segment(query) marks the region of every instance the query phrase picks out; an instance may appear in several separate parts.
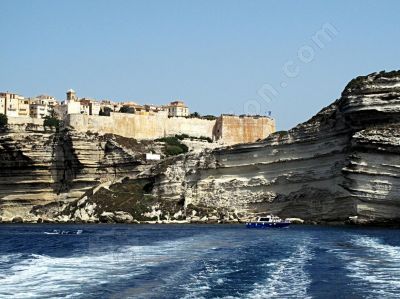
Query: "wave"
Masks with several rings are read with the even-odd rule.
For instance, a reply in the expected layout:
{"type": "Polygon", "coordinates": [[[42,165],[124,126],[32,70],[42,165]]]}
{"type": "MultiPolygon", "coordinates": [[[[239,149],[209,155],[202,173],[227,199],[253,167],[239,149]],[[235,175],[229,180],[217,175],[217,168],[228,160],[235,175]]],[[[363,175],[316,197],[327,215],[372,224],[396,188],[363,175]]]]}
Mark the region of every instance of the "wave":
{"type": "Polygon", "coordinates": [[[22,255],[20,254],[8,254],[4,255],[0,255],[0,265],[7,264],[9,264],[11,261],[16,259],[20,257],[22,255]]]}
{"type": "Polygon", "coordinates": [[[106,248],[94,242],[90,245],[89,252],[65,257],[53,257],[42,255],[25,255],[16,260],[4,259],[5,263],[12,263],[8,269],[0,269],[0,297],[25,298],[51,298],[55,297],[76,298],[94,298],[116,292],[114,298],[153,298],[155,294],[162,294],[167,298],[208,298],[229,294],[233,298],[287,298],[294,297],[309,298],[307,291],[312,280],[305,268],[309,260],[313,258],[312,241],[307,238],[288,246],[294,248],[288,257],[279,257],[262,266],[266,267],[260,271],[260,276],[239,278],[245,287],[240,287],[235,282],[247,259],[242,251],[233,248],[243,246],[243,242],[224,240],[206,235],[199,236],[182,238],[171,241],[164,241],[146,245],[117,246],[112,244],[106,248]],[[261,277],[262,283],[252,284],[261,277]]]}
{"type": "Polygon", "coordinates": [[[202,266],[200,270],[190,273],[187,277],[186,282],[182,286],[186,293],[183,297],[184,299],[195,298],[197,299],[202,298],[208,298],[207,294],[212,290],[214,292],[219,288],[225,289],[229,279],[226,277],[230,274],[236,271],[231,265],[235,261],[229,260],[221,261],[217,259],[213,259],[215,260],[202,261],[202,266]]]}
{"type": "Polygon", "coordinates": [[[336,250],[341,258],[346,262],[346,268],[348,272],[347,276],[352,279],[351,284],[361,292],[368,291],[366,298],[376,298],[377,296],[383,298],[398,298],[400,291],[400,247],[382,243],[381,239],[363,236],[353,237],[351,242],[355,246],[353,250],[336,250]]]}
{"type": "MultiPolygon", "coordinates": [[[[305,268],[313,256],[311,248],[312,244],[309,239],[298,245],[295,245],[294,250],[289,257],[277,260],[263,265],[268,271],[268,277],[261,283],[254,283],[252,291],[242,294],[233,294],[240,292],[229,279],[229,274],[240,270],[240,265],[235,265],[235,262],[240,262],[240,257],[234,257],[225,261],[211,260],[205,261],[202,270],[190,272],[187,278],[187,282],[183,284],[186,294],[183,298],[187,299],[192,298],[209,298],[210,293],[216,293],[220,287],[222,293],[232,292],[230,296],[217,297],[213,296],[213,298],[233,299],[242,298],[249,298],[253,299],[262,298],[311,298],[307,292],[311,279],[305,268]]],[[[241,281],[245,284],[260,277],[243,277],[241,281]]],[[[260,275],[266,272],[260,271],[260,275]]]]}
{"type": "Polygon", "coordinates": [[[270,276],[262,283],[256,283],[254,288],[251,292],[247,294],[246,298],[311,298],[307,293],[307,291],[311,282],[311,279],[305,268],[308,262],[312,259],[313,255],[311,249],[311,241],[309,240],[297,246],[297,247],[289,257],[264,265],[270,269],[269,270],[270,276]]]}
{"type": "Polygon", "coordinates": [[[3,254],[5,255],[0,255],[0,279],[1,279],[6,275],[2,273],[12,266],[13,262],[14,263],[20,259],[22,255],[23,254],[3,254]]]}
{"type": "MultiPolygon", "coordinates": [[[[25,259],[16,262],[8,269],[0,271],[0,297],[25,298],[61,297],[72,298],[87,296],[91,290],[100,286],[146,274],[151,267],[182,258],[179,254],[179,248],[185,248],[191,241],[191,239],[156,243],[150,246],[125,246],[112,251],[66,257],[52,257],[43,255],[31,254],[25,259]]],[[[9,262],[8,258],[3,256],[4,262],[9,262]]]]}

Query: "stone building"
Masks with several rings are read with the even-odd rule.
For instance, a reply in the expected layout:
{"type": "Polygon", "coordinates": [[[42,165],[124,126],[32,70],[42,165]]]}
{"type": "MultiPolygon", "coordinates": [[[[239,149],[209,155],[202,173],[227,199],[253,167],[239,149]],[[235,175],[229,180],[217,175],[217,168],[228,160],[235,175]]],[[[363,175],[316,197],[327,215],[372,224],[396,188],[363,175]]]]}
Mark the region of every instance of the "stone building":
{"type": "Polygon", "coordinates": [[[28,99],[22,98],[18,100],[18,117],[26,117],[30,116],[30,103],[28,99]]]}
{"type": "Polygon", "coordinates": [[[0,93],[0,113],[4,114],[10,117],[23,117],[42,118],[46,116],[50,116],[54,109],[54,107],[58,105],[58,103],[54,97],[46,95],[40,95],[34,98],[25,98],[22,96],[12,93],[7,92],[5,93],[0,93]]]}
{"type": "Polygon", "coordinates": [[[81,99],[79,100],[80,106],[80,113],[86,115],[90,115],[90,100],[86,99],[81,99]]]}
{"type": "Polygon", "coordinates": [[[81,112],[81,103],[79,101],[71,100],[73,101],[69,101],[66,105],[67,107],[66,112],[67,110],[66,114],[80,114],[81,112]]]}
{"type": "Polygon", "coordinates": [[[28,116],[29,116],[29,100],[27,104],[26,102],[27,102],[24,97],[14,93],[5,92],[1,92],[3,93],[0,93],[0,113],[4,114],[11,117],[28,116]]]}
{"type": "Polygon", "coordinates": [[[92,115],[99,115],[100,111],[100,103],[96,101],[93,101],[89,103],[89,114],[92,115]]]}
{"type": "Polygon", "coordinates": [[[261,139],[265,139],[267,136],[276,131],[275,122],[272,118],[264,116],[248,116],[244,115],[240,116],[224,114],[217,118],[216,124],[214,128],[213,135],[216,140],[223,140],[223,142],[227,144],[250,143],[261,139]]]}
{"type": "Polygon", "coordinates": [[[104,112],[107,110],[111,112],[119,112],[122,107],[123,107],[122,103],[116,103],[112,101],[108,100],[103,100],[101,101],[100,102],[100,111],[104,112]]]}
{"type": "Polygon", "coordinates": [[[14,122],[25,123],[34,119],[41,119],[47,116],[54,116],[64,120],[65,125],[79,131],[85,132],[89,131],[101,134],[116,134],[127,138],[144,139],[153,139],[184,134],[196,139],[206,139],[227,145],[253,142],[264,139],[270,134],[275,132],[275,122],[272,118],[263,116],[245,116],[223,115],[211,118],[189,118],[189,109],[183,101],[175,101],[163,106],[150,104],[140,105],[134,102],[122,102],[118,103],[104,100],[100,101],[89,98],[79,98],[74,90],[70,89],[66,93],[66,99],[59,105],[54,97],[46,95],[41,95],[34,98],[27,98],[11,93],[0,93],[0,112],[12,118],[14,122]]]}
{"type": "Polygon", "coordinates": [[[167,106],[168,110],[168,115],[171,117],[184,117],[189,116],[189,109],[185,104],[183,101],[173,101],[175,102],[172,102],[167,106]]]}
{"type": "Polygon", "coordinates": [[[35,98],[40,99],[38,100],[42,101],[42,104],[45,104],[51,107],[58,105],[58,103],[54,96],[47,95],[40,95],[35,98]]]}
{"type": "Polygon", "coordinates": [[[46,95],[40,95],[35,98],[33,98],[29,99],[29,116],[33,118],[43,118],[47,116],[52,116],[54,109],[58,104],[57,100],[52,96],[46,95]]]}
{"type": "Polygon", "coordinates": [[[90,115],[99,115],[100,111],[100,102],[99,102],[94,99],[87,98],[83,98],[79,100],[80,104],[80,112],[81,114],[90,115]]]}
{"type": "Polygon", "coordinates": [[[78,99],[76,95],[76,93],[73,89],[69,89],[66,93],[67,97],[66,96],[66,101],[67,103],[71,101],[77,101],[78,99]]]}
{"type": "Polygon", "coordinates": [[[66,100],[62,102],[60,107],[57,109],[57,113],[62,116],[64,117],[69,114],[81,114],[81,104],[78,100],[76,93],[74,90],[71,89],[66,92],[66,100]]]}
{"type": "Polygon", "coordinates": [[[48,110],[46,105],[42,104],[39,102],[34,101],[30,104],[29,113],[30,117],[35,118],[43,118],[50,115],[51,112],[48,110]]]}

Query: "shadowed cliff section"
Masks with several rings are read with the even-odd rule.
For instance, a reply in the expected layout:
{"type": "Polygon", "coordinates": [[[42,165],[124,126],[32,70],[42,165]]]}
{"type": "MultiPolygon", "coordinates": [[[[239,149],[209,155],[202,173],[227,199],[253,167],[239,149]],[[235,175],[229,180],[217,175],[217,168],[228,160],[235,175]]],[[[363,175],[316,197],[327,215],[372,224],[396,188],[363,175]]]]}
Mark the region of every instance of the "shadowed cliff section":
{"type": "Polygon", "coordinates": [[[3,135],[0,141],[0,166],[3,174],[10,174],[11,170],[17,168],[27,168],[33,165],[33,161],[27,156],[23,153],[19,145],[14,142],[12,138],[3,135]]]}
{"type": "Polygon", "coordinates": [[[71,188],[74,180],[84,167],[84,166],[79,160],[77,155],[76,155],[71,136],[67,130],[63,131],[57,132],[53,138],[53,155],[54,159],[51,168],[53,172],[53,176],[54,180],[53,188],[54,192],[58,195],[62,193],[68,192],[71,188]]]}
{"type": "MultiPolygon", "coordinates": [[[[15,188],[15,184],[24,184],[24,180],[18,176],[18,171],[15,170],[30,172],[35,162],[29,157],[24,154],[19,144],[15,142],[12,138],[8,136],[4,133],[0,133],[0,182],[2,189],[6,189],[10,190],[7,195],[19,192],[15,188]]],[[[16,198],[22,205],[24,200],[16,198]]]]}

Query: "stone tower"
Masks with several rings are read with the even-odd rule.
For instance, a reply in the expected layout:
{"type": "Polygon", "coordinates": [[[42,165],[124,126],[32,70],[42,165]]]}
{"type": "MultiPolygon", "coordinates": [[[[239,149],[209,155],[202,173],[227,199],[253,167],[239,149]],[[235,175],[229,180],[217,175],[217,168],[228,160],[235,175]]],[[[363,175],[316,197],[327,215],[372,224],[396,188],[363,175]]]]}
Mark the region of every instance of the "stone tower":
{"type": "Polygon", "coordinates": [[[77,100],[76,93],[73,89],[69,89],[66,93],[67,96],[66,101],[68,102],[75,101],[77,100]]]}

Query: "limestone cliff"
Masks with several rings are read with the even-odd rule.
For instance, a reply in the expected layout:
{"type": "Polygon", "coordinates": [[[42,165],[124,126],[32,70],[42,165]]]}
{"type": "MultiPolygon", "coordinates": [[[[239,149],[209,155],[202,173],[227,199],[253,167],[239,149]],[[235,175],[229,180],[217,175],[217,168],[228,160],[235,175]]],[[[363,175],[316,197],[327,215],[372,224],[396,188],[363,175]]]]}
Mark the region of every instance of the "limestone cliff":
{"type": "Polygon", "coordinates": [[[384,222],[400,222],[400,72],[383,72],[356,78],[349,83],[338,100],[322,110],[309,120],[288,131],[278,132],[259,142],[193,152],[165,159],[154,165],[146,164],[141,155],[145,152],[160,151],[160,145],[151,141],[141,142],[113,135],[102,136],[75,131],[51,132],[29,128],[22,130],[12,129],[0,134],[0,217],[8,221],[17,215],[31,222],[38,219],[64,221],[117,222],[150,221],[192,221],[206,222],[243,220],[257,213],[273,213],[283,217],[298,217],[310,221],[354,221],[358,223],[384,222]]]}
{"type": "Polygon", "coordinates": [[[153,169],[155,180],[153,195],[171,201],[184,200],[186,205],[213,207],[230,207],[238,213],[249,216],[253,213],[270,212],[285,217],[298,217],[314,221],[344,221],[351,217],[358,222],[378,222],[399,221],[400,214],[400,72],[381,72],[352,80],[345,89],[340,99],[320,111],[316,116],[286,132],[277,132],[261,142],[234,146],[203,153],[199,155],[186,155],[173,160],[164,162],[153,169]]]}
{"type": "Polygon", "coordinates": [[[59,132],[45,130],[41,128],[26,128],[22,129],[16,126],[11,126],[7,132],[0,132],[0,216],[4,222],[15,217],[22,217],[25,221],[35,220],[44,213],[51,218],[63,210],[68,203],[76,201],[99,184],[106,183],[111,183],[127,176],[134,177],[138,173],[143,171],[144,161],[142,154],[153,149],[158,149],[150,142],[138,142],[134,140],[112,135],[101,136],[93,134],[78,133],[73,131],[63,130],[59,132]]]}

